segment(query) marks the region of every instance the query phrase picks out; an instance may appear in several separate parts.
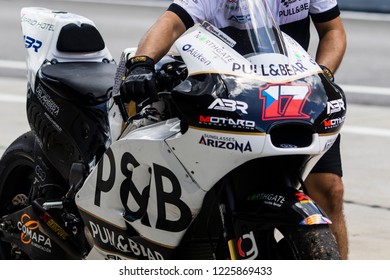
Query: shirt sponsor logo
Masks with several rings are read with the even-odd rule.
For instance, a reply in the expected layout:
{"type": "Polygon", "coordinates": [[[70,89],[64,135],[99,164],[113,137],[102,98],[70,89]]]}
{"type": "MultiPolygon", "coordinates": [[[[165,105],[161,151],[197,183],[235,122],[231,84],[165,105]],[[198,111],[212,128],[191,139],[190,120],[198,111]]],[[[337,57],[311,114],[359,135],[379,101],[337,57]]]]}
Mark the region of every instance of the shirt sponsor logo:
{"type": "Polygon", "coordinates": [[[282,1],[283,5],[287,8],[279,10],[279,17],[287,17],[297,15],[303,13],[305,13],[309,11],[309,3],[299,4],[292,6],[289,5],[297,1],[295,0],[285,0],[287,1],[282,1]]]}
{"type": "Polygon", "coordinates": [[[281,2],[285,7],[289,7],[290,5],[291,4],[297,2],[297,0],[281,0],[281,2]]]}
{"type": "Polygon", "coordinates": [[[251,18],[249,14],[247,15],[233,15],[228,18],[231,21],[236,22],[242,24],[243,24],[247,23],[251,21],[251,18]]]}

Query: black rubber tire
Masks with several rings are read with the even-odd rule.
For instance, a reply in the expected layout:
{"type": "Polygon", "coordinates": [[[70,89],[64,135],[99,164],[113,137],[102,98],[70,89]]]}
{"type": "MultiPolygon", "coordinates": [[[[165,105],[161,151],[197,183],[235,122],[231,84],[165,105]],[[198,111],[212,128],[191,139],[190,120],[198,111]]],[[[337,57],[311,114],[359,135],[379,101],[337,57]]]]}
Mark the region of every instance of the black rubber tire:
{"type": "Polygon", "coordinates": [[[283,234],[283,238],[278,242],[274,242],[274,246],[270,249],[277,253],[273,255],[272,259],[283,259],[306,260],[339,260],[340,256],[338,246],[333,234],[328,225],[313,225],[309,226],[285,227],[278,230],[283,234]]]}
{"type": "MultiPolygon", "coordinates": [[[[2,156],[0,162],[0,216],[19,210],[12,204],[12,199],[19,194],[24,194],[27,198],[29,196],[34,179],[34,170],[35,166],[34,155],[34,149],[35,137],[32,132],[27,132],[15,140],[6,150],[2,156]]],[[[0,241],[0,259],[18,259],[26,257],[24,256],[11,253],[11,245],[0,241]]]]}

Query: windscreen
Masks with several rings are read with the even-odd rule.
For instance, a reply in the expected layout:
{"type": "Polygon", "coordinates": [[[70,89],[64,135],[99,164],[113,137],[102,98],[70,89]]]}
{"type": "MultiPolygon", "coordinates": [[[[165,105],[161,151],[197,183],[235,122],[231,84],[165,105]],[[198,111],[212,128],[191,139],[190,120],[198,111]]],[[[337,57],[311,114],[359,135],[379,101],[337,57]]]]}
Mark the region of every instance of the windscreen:
{"type": "Polygon", "coordinates": [[[220,29],[236,42],[234,49],[243,55],[248,56],[256,55],[264,53],[274,53],[285,54],[285,48],[279,28],[276,24],[272,14],[265,0],[240,0],[238,3],[242,18],[246,19],[245,21],[241,21],[239,28],[230,26],[222,28],[220,29]]]}

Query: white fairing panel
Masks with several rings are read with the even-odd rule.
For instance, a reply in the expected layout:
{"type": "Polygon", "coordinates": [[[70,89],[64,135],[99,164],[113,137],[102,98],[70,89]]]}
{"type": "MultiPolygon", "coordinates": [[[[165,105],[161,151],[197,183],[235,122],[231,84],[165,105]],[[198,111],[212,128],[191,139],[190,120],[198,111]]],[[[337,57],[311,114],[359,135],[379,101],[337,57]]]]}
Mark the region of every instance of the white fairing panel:
{"type": "Polygon", "coordinates": [[[100,62],[105,58],[112,61],[112,57],[107,48],[105,48],[99,52],[87,53],[68,53],[58,51],[56,46],[59,34],[63,26],[72,23],[79,25],[86,23],[95,26],[94,22],[85,17],[70,13],[55,11],[49,9],[37,7],[26,7],[21,10],[21,22],[27,57],[28,79],[33,89],[35,82],[35,77],[39,68],[40,68],[45,61],[52,61],[53,59],[59,62],[82,61],[89,61],[100,62]]]}
{"type": "Polygon", "coordinates": [[[94,216],[119,228],[125,228],[129,225],[138,231],[141,236],[167,246],[177,246],[179,241],[194,218],[200,210],[205,193],[192,179],[166,144],[164,139],[178,132],[177,127],[177,122],[172,123],[168,122],[141,129],[136,130],[114,143],[95,169],[87,179],[84,185],[77,195],[76,202],[81,211],[94,216]]]}

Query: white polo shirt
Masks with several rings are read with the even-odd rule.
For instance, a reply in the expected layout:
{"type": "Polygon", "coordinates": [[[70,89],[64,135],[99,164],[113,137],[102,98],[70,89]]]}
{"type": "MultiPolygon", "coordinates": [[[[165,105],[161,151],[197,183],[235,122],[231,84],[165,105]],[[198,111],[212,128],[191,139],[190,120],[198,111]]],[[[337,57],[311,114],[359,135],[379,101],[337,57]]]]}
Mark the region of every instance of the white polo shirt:
{"type": "MultiPolygon", "coordinates": [[[[337,0],[267,0],[270,8],[278,25],[280,26],[281,30],[287,33],[300,43],[303,47],[307,49],[310,36],[310,17],[315,22],[324,22],[335,18],[341,14],[337,4],[337,0]]],[[[247,14],[238,8],[238,2],[241,0],[175,0],[168,9],[176,13],[183,21],[187,28],[191,27],[194,23],[199,23],[205,20],[219,28],[230,26],[240,28],[240,24],[246,20],[247,14]]]]}

